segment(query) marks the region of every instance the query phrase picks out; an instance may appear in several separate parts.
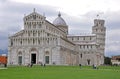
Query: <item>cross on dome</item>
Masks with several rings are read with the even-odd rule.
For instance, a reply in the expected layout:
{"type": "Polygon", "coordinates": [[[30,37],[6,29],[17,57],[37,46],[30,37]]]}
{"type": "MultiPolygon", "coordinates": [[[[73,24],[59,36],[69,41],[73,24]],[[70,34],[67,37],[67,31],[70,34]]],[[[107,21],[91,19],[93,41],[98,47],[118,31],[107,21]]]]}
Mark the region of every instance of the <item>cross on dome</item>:
{"type": "Polygon", "coordinates": [[[62,25],[60,26],[67,26],[66,22],[64,20],[61,16],[61,13],[59,11],[58,16],[53,22],[54,25],[58,26],[62,25]]]}
{"type": "Polygon", "coordinates": [[[34,7],[33,12],[35,12],[35,8],[34,7]]]}
{"type": "Polygon", "coordinates": [[[59,11],[58,16],[61,17],[61,13],[59,11]]]}

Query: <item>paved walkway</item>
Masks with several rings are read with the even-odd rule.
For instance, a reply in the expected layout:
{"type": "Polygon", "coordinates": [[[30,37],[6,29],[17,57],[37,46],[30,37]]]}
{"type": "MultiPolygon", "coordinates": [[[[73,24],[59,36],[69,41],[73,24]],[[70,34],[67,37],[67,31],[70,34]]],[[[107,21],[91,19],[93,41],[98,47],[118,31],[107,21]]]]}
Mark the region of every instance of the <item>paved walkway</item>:
{"type": "Polygon", "coordinates": [[[8,69],[6,68],[0,68],[0,70],[3,69],[8,69]]]}

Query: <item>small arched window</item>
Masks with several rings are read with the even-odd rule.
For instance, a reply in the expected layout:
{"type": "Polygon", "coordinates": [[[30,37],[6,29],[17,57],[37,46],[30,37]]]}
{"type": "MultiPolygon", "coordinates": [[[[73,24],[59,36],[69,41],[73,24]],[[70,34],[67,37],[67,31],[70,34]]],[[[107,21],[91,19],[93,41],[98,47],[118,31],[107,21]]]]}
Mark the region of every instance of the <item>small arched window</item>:
{"type": "Polygon", "coordinates": [[[20,51],[19,50],[18,55],[22,55],[22,52],[20,51]]]}
{"type": "Polygon", "coordinates": [[[45,54],[48,55],[49,55],[49,51],[46,51],[45,54]]]}

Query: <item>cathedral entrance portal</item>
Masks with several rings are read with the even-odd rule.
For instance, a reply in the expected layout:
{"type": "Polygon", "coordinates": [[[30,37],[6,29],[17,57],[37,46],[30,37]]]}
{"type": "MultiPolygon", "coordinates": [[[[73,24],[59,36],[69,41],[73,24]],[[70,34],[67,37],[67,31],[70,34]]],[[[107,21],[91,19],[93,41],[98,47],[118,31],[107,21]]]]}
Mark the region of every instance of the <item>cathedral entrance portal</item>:
{"type": "Polygon", "coordinates": [[[31,54],[31,62],[32,64],[36,64],[36,54],[31,54]]]}
{"type": "Polygon", "coordinates": [[[20,50],[18,53],[18,64],[21,65],[22,65],[22,52],[20,50]]]}
{"type": "Polygon", "coordinates": [[[45,54],[45,63],[48,64],[49,64],[49,51],[46,51],[45,54]]]}
{"type": "Polygon", "coordinates": [[[45,56],[45,63],[48,64],[49,64],[49,56],[45,56]]]}
{"type": "Polygon", "coordinates": [[[22,56],[18,56],[18,64],[21,65],[22,63],[22,56]]]}
{"type": "Polygon", "coordinates": [[[30,51],[30,56],[31,54],[30,58],[31,62],[29,63],[36,64],[37,64],[37,60],[38,52],[36,48],[32,48],[30,51]]]}

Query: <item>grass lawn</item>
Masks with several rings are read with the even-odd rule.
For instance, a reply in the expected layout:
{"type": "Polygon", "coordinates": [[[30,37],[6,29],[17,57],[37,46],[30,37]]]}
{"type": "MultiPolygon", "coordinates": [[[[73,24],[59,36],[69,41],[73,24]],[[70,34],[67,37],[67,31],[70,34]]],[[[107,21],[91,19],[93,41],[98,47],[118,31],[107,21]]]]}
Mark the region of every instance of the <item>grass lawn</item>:
{"type": "Polygon", "coordinates": [[[38,66],[33,66],[32,68],[28,67],[20,67],[17,66],[13,67],[9,67],[6,69],[0,69],[0,79],[120,79],[120,66],[118,67],[103,66],[98,68],[100,69],[97,70],[95,69],[92,69],[92,67],[85,66],[81,69],[77,66],[48,66],[44,67],[38,66]]]}

